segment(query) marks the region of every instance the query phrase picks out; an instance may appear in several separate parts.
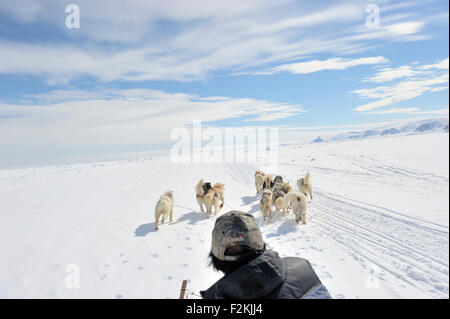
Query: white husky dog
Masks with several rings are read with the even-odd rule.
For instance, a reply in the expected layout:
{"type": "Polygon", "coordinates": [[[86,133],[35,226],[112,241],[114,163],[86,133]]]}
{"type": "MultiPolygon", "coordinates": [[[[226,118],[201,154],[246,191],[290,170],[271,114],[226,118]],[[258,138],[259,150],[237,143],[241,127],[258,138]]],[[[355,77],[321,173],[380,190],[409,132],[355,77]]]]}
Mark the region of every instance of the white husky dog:
{"type": "Polygon", "coordinates": [[[290,192],[284,196],[285,205],[291,204],[290,205],[292,210],[295,216],[296,223],[303,222],[301,223],[306,224],[306,216],[308,208],[308,202],[306,197],[303,193],[297,192],[290,192]]]}
{"type": "Polygon", "coordinates": [[[264,183],[265,179],[265,173],[264,173],[261,171],[256,171],[255,174],[255,185],[257,194],[261,193],[263,190],[264,183]]]}
{"type": "Polygon", "coordinates": [[[156,205],[155,210],[155,230],[159,229],[158,228],[158,224],[160,216],[162,216],[162,222],[163,224],[168,215],[170,215],[170,222],[172,222],[173,218],[173,191],[166,191],[159,199],[156,205]]]}
{"type": "Polygon", "coordinates": [[[268,189],[267,189],[263,191],[261,200],[260,201],[260,207],[263,214],[263,219],[264,223],[270,216],[270,222],[272,219],[272,190],[268,189]]]}
{"type": "Polygon", "coordinates": [[[306,176],[297,180],[297,185],[299,189],[300,192],[306,195],[310,195],[309,196],[312,201],[312,190],[311,177],[310,172],[307,172],[306,176]]]}

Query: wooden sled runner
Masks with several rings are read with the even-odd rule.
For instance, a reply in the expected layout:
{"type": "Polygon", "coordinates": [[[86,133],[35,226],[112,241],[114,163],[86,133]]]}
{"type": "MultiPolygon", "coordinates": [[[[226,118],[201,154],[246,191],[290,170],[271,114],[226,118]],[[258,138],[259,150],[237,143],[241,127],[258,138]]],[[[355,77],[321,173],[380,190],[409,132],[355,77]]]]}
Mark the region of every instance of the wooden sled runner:
{"type": "Polygon", "coordinates": [[[193,291],[187,288],[187,286],[188,280],[183,280],[181,286],[180,292],[179,299],[202,299],[202,297],[199,292],[193,291]]]}
{"type": "Polygon", "coordinates": [[[181,287],[179,299],[186,299],[186,294],[187,280],[183,280],[182,282],[182,286],[181,287]]]}

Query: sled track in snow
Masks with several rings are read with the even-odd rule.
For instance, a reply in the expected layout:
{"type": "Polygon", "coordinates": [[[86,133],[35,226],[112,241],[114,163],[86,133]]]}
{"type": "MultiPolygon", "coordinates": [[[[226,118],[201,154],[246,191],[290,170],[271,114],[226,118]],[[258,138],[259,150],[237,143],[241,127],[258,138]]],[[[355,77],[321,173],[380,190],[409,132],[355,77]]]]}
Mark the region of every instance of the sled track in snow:
{"type": "MultiPolygon", "coordinates": [[[[416,180],[421,183],[425,182],[432,185],[447,186],[449,181],[447,177],[441,176],[428,172],[409,169],[402,167],[367,156],[359,157],[344,155],[338,155],[334,154],[334,156],[342,159],[350,163],[354,166],[362,170],[362,172],[353,172],[353,174],[360,175],[364,175],[372,177],[383,177],[387,176],[391,177],[396,176],[399,178],[411,179],[416,180]]],[[[325,169],[322,167],[316,167],[319,169],[325,169]]],[[[349,172],[342,171],[346,174],[349,172]]]]}
{"type": "Polygon", "coordinates": [[[305,171],[307,170],[318,171],[326,173],[339,174],[346,176],[352,176],[356,178],[367,177],[372,179],[377,177],[382,178],[387,176],[390,177],[396,176],[401,179],[415,180],[419,183],[424,183],[441,187],[446,185],[448,188],[449,179],[446,177],[427,172],[408,169],[401,167],[372,158],[366,156],[360,157],[333,154],[334,157],[342,159],[342,160],[352,164],[357,169],[346,169],[318,166],[313,163],[309,165],[303,165],[296,163],[283,162],[279,165],[291,168],[296,167],[301,168],[305,171]]]}
{"type": "MultiPolygon", "coordinates": [[[[385,208],[334,194],[315,188],[315,196],[309,207],[310,229],[314,232],[324,235],[355,258],[369,273],[373,264],[380,269],[380,280],[387,280],[386,275],[394,276],[398,281],[399,286],[410,287],[421,291],[432,298],[448,298],[449,288],[449,265],[448,261],[449,253],[449,226],[442,225],[385,208]]],[[[448,183],[447,179],[430,174],[423,178],[423,174],[385,165],[367,163],[357,163],[357,167],[364,169],[364,172],[354,172],[357,176],[396,175],[400,178],[415,179],[424,179],[438,187],[448,183]]],[[[249,165],[226,165],[226,169],[235,182],[244,186],[254,193],[253,176],[254,167],[249,165]]],[[[275,213],[273,223],[261,224],[263,233],[268,233],[272,234],[274,229],[278,228],[285,219],[275,213]]],[[[291,177],[295,175],[282,170],[281,173],[291,177]]],[[[348,176],[349,171],[333,172],[338,175],[342,173],[348,176]]],[[[285,245],[290,246],[288,241],[282,241],[285,245]]],[[[290,163],[283,164],[290,168],[290,163]]]]}
{"type": "Polygon", "coordinates": [[[373,173],[373,175],[369,174],[367,175],[384,176],[391,176],[396,175],[402,178],[413,178],[417,180],[421,183],[427,183],[436,184],[441,186],[447,184],[448,184],[448,180],[443,177],[430,174],[413,172],[396,167],[384,164],[380,164],[371,166],[364,164],[353,162],[352,164],[357,167],[369,172],[373,173]]]}
{"type": "Polygon", "coordinates": [[[420,171],[415,171],[410,169],[406,169],[392,164],[385,163],[374,158],[364,157],[373,167],[373,168],[378,169],[377,173],[383,173],[388,175],[392,175],[392,173],[402,175],[408,177],[441,185],[448,185],[448,178],[431,173],[420,171]]]}
{"type": "Polygon", "coordinates": [[[253,175],[255,170],[256,170],[253,165],[245,164],[223,165],[228,172],[228,173],[236,183],[243,185],[250,189],[253,193],[255,192],[255,188],[253,180],[253,175]]]}
{"type": "Polygon", "coordinates": [[[449,247],[448,238],[448,230],[437,229],[422,225],[418,223],[392,216],[379,210],[371,209],[335,197],[322,191],[316,191],[316,196],[309,209],[314,221],[328,237],[355,256],[374,264],[401,280],[405,283],[423,291],[432,297],[448,297],[448,251],[449,247]]]}

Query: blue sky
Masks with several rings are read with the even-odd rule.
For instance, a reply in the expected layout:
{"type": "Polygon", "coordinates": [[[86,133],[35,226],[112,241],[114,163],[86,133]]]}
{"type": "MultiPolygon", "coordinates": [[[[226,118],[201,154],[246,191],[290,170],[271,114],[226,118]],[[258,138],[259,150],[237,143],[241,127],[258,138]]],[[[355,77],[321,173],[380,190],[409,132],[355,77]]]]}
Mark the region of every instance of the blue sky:
{"type": "Polygon", "coordinates": [[[316,131],[419,117],[448,116],[448,1],[269,1],[263,0],[231,1],[154,1],[84,0],[68,2],[47,0],[34,1],[18,0],[1,0],[0,8],[0,152],[11,158],[56,156],[152,149],[170,145],[170,131],[177,127],[189,126],[193,120],[202,120],[205,124],[219,127],[230,126],[268,126],[282,129],[307,128],[316,131]],[[65,7],[74,2],[80,9],[80,28],[67,29],[65,7]],[[367,23],[367,17],[379,17],[379,24],[367,23]],[[370,9],[375,5],[379,14],[370,9]]]}

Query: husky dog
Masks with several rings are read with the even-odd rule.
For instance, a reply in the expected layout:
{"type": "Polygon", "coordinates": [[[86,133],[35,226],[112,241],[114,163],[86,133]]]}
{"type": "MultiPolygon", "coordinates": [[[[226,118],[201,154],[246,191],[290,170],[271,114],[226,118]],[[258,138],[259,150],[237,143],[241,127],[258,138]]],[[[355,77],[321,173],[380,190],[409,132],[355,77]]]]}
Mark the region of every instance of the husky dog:
{"type": "Polygon", "coordinates": [[[272,203],[278,213],[282,209],[285,214],[288,209],[288,204],[287,202],[285,206],[284,196],[287,194],[282,190],[282,183],[275,183],[273,187],[273,192],[272,203]]]}
{"type": "Polygon", "coordinates": [[[273,189],[274,185],[277,183],[281,183],[281,184],[283,183],[283,179],[282,176],[276,176],[274,180],[270,183],[270,187],[273,189]]]}
{"type": "Polygon", "coordinates": [[[264,173],[261,171],[255,171],[255,185],[257,194],[261,193],[263,191],[265,178],[265,173],[264,173]]]}
{"type": "Polygon", "coordinates": [[[224,188],[225,184],[217,183],[212,187],[212,188],[216,190],[218,194],[218,198],[220,202],[221,201],[219,208],[223,208],[224,202],[224,188]]]}
{"type": "MultiPolygon", "coordinates": [[[[289,182],[285,182],[281,184],[281,190],[286,194],[290,192],[294,192],[294,188],[291,186],[289,182]]],[[[289,209],[291,208],[289,202],[287,208],[289,209]]]]}
{"type": "Polygon", "coordinates": [[[302,222],[302,224],[306,224],[306,217],[308,206],[308,202],[306,197],[303,193],[297,192],[291,192],[285,195],[285,201],[289,203],[292,209],[295,216],[296,223],[302,222]]]}
{"type": "Polygon", "coordinates": [[[272,186],[273,179],[272,175],[268,174],[267,173],[264,177],[263,190],[267,189],[271,189],[272,188],[271,184],[272,186]]]}
{"type": "Polygon", "coordinates": [[[224,184],[218,183],[217,183],[204,195],[203,203],[204,203],[206,208],[206,212],[208,216],[212,213],[212,208],[214,205],[214,211],[215,215],[217,215],[218,209],[223,207],[224,203],[224,184]]]}
{"type": "Polygon", "coordinates": [[[204,201],[205,197],[205,196],[211,188],[211,183],[207,182],[206,184],[203,179],[203,177],[197,184],[195,188],[196,192],[196,199],[200,207],[202,213],[204,210],[203,206],[205,205],[206,206],[204,201]]]}
{"type": "Polygon", "coordinates": [[[310,178],[310,172],[307,172],[306,176],[297,180],[297,185],[301,193],[305,194],[306,197],[308,194],[311,200],[313,199],[312,194],[312,186],[310,178]]]}
{"type": "Polygon", "coordinates": [[[166,191],[159,199],[155,207],[155,230],[159,229],[158,228],[158,224],[160,216],[162,216],[162,223],[166,222],[165,221],[165,219],[169,214],[170,220],[171,223],[173,219],[173,191],[166,191]]]}
{"type": "Polygon", "coordinates": [[[265,222],[269,215],[270,217],[270,222],[272,219],[272,191],[269,189],[267,189],[263,191],[260,203],[261,210],[263,214],[263,221],[265,222]]]}
{"type": "Polygon", "coordinates": [[[206,208],[206,213],[208,217],[210,215],[212,211],[212,207],[214,206],[215,210],[215,214],[217,214],[218,209],[219,195],[218,191],[216,189],[212,188],[204,195],[203,200],[203,202],[206,208]]]}
{"type": "Polygon", "coordinates": [[[205,212],[209,215],[211,212],[213,205],[215,208],[215,212],[217,215],[218,207],[222,208],[224,204],[224,184],[216,183],[212,188],[210,182],[205,183],[202,177],[195,187],[196,193],[196,199],[200,207],[201,212],[205,212]]]}

